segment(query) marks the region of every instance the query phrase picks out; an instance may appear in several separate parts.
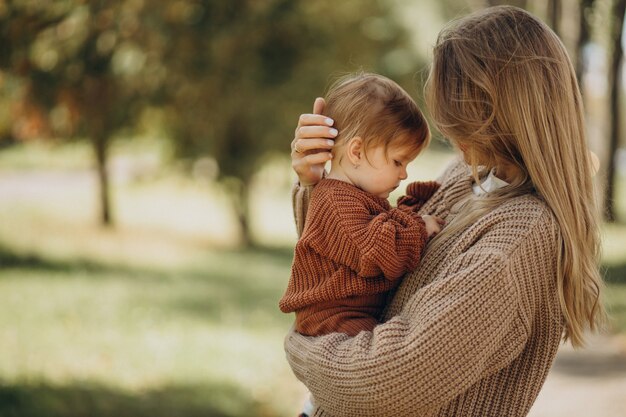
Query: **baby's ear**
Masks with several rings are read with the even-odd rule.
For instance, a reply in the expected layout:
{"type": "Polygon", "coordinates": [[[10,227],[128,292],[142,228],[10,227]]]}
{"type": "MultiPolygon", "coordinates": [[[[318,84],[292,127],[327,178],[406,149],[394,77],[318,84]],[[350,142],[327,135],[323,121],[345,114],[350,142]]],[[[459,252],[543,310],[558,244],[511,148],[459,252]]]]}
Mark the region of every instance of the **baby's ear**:
{"type": "Polygon", "coordinates": [[[362,161],[364,155],[363,148],[363,141],[361,137],[355,136],[348,140],[345,146],[346,148],[346,155],[351,165],[357,167],[362,161]]]}

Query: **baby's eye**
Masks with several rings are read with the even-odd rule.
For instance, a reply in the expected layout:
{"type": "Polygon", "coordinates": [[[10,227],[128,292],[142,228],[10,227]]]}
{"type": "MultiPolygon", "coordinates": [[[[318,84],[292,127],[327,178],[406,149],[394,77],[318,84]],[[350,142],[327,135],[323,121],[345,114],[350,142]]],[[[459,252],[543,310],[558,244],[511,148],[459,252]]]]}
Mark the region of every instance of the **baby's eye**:
{"type": "Polygon", "coordinates": [[[397,160],[392,161],[394,162],[395,166],[399,167],[403,165],[402,164],[400,161],[397,160]]]}

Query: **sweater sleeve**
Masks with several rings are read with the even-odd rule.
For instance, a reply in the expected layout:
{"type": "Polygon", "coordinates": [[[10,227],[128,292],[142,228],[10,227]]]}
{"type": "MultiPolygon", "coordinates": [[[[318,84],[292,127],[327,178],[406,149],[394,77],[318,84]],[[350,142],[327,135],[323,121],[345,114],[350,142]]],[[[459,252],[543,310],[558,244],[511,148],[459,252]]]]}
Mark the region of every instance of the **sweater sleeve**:
{"type": "Polygon", "coordinates": [[[397,202],[397,207],[402,210],[407,211],[418,211],[424,204],[437,190],[440,186],[439,182],[431,181],[426,182],[412,182],[407,186],[406,195],[399,198],[397,202]]]}
{"type": "Polygon", "coordinates": [[[297,235],[300,238],[303,232],[311,194],[315,186],[314,185],[308,186],[302,186],[298,183],[295,183],[292,188],[292,206],[297,235]]]}
{"type": "Polygon", "coordinates": [[[406,272],[413,270],[417,267],[428,238],[423,220],[418,215],[393,208],[373,216],[365,205],[355,204],[355,199],[344,193],[337,192],[332,194],[332,204],[328,204],[329,208],[337,218],[338,222],[337,229],[334,233],[338,240],[336,255],[340,257],[341,247],[354,247],[357,252],[356,261],[357,265],[352,265],[354,257],[346,253],[346,258],[339,261],[352,267],[361,277],[376,277],[382,275],[391,280],[402,277],[406,272]]]}
{"type": "Polygon", "coordinates": [[[288,359],[295,374],[311,391],[317,403],[330,415],[353,416],[381,416],[420,415],[434,412],[477,382],[509,364],[524,348],[530,329],[528,314],[521,306],[521,299],[509,258],[497,253],[471,250],[458,257],[448,271],[455,271],[423,288],[412,297],[399,315],[376,327],[373,332],[363,332],[353,338],[337,333],[317,338],[305,337],[292,332],[286,337],[285,344],[288,359]]]}

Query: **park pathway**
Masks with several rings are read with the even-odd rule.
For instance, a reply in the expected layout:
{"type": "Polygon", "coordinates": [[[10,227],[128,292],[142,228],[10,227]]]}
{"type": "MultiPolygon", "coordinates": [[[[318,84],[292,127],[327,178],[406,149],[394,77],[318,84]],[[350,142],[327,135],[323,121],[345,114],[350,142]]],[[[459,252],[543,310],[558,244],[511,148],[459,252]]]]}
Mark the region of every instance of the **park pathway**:
{"type": "Polygon", "coordinates": [[[536,402],[530,412],[529,417],[626,417],[626,334],[617,336],[598,336],[591,339],[588,347],[580,351],[576,351],[568,345],[562,346],[559,352],[545,384],[536,402]]]}

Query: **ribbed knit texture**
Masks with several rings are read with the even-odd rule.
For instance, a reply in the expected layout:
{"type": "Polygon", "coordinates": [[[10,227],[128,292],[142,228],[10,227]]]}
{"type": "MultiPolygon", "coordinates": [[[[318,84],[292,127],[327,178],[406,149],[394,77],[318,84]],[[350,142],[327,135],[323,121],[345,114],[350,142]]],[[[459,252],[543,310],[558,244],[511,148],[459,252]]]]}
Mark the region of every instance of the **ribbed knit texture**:
{"type": "MultiPolygon", "coordinates": [[[[314,416],[482,416],[523,416],[528,413],[546,377],[560,342],[564,324],[556,289],[556,254],[559,249],[559,228],[549,208],[537,196],[525,195],[507,201],[457,235],[445,237],[442,248],[435,252],[427,249],[419,267],[402,280],[384,314],[386,322],[375,327],[374,332],[363,332],[353,338],[337,333],[316,338],[306,337],[291,331],[285,340],[287,358],[295,374],[310,390],[318,407],[314,416]]],[[[450,221],[464,209],[457,203],[471,192],[472,177],[466,164],[457,161],[441,177],[442,186],[418,213],[436,215],[450,221]]],[[[297,187],[294,192],[295,207],[304,207],[309,190],[297,187]]],[[[306,212],[296,210],[296,223],[301,224],[306,212]]]]}
{"type": "Polygon", "coordinates": [[[379,320],[387,299],[388,292],[397,286],[401,277],[407,272],[416,269],[428,238],[423,220],[415,213],[439,186],[435,182],[411,184],[408,188],[412,195],[401,198],[400,208],[392,208],[387,200],[364,191],[349,183],[332,179],[324,179],[315,187],[308,205],[308,212],[302,235],[296,245],[291,276],[286,292],[279,305],[283,312],[296,312],[296,330],[305,335],[321,335],[339,331],[353,336],[364,330],[372,330],[379,320]]]}

